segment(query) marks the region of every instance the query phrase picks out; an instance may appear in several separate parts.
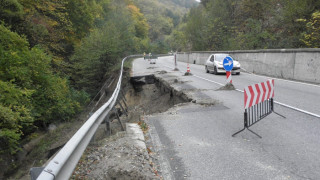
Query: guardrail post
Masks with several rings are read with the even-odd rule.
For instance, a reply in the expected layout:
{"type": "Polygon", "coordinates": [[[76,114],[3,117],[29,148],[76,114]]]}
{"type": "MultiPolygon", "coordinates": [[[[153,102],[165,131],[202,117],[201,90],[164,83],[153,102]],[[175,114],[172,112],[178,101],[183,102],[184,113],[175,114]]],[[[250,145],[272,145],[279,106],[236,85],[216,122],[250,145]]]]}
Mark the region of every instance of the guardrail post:
{"type": "Polygon", "coordinates": [[[126,103],[126,100],[124,99],[122,99],[122,101],[124,104],[126,108],[127,113],[128,111],[128,107],[126,103]]]}
{"type": "Polygon", "coordinates": [[[116,109],[117,108],[113,108],[113,109],[115,113],[117,118],[123,132],[125,130],[123,125],[120,119],[120,117],[116,109]]]}
{"type": "Polygon", "coordinates": [[[126,98],[123,92],[123,90],[120,90],[121,94],[124,99],[125,101],[126,99],[126,98]]]}
{"type": "Polygon", "coordinates": [[[125,114],[126,114],[127,117],[128,115],[127,110],[124,109],[120,101],[118,100],[117,99],[117,103],[125,114]]]}
{"type": "Polygon", "coordinates": [[[119,92],[121,92],[121,96],[122,98],[121,97],[123,104],[124,102],[125,109],[127,113],[128,111],[128,107],[126,103],[127,100],[122,90],[119,92]]]}
{"type": "Polygon", "coordinates": [[[105,118],[106,128],[106,135],[109,136],[111,135],[111,130],[109,116],[108,114],[105,118]]]}

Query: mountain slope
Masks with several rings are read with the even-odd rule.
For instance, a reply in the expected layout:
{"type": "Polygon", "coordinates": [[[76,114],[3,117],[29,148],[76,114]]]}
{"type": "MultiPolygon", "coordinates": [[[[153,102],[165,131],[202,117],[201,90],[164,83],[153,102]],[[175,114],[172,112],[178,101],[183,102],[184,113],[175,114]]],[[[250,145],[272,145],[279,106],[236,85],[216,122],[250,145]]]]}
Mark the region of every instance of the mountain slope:
{"type": "Polygon", "coordinates": [[[149,33],[149,37],[151,41],[152,45],[151,44],[151,49],[159,53],[161,52],[165,52],[169,50],[168,45],[164,41],[167,36],[171,34],[172,30],[180,23],[184,15],[187,14],[190,8],[198,5],[198,2],[191,0],[134,0],[134,2],[141,10],[141,11],[145,16],[147,20],[150,27],[149,33]]]}

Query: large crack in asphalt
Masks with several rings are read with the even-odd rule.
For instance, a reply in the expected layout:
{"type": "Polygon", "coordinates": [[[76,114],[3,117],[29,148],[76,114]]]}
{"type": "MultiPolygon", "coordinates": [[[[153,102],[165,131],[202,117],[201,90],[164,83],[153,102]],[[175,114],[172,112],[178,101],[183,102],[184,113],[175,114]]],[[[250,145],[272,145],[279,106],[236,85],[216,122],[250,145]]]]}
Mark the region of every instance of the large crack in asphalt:
{"type": "MultiPolygon", "coordinates": [[[[128,117],[119,105],[116,107],[123,125],[128,122],[133,123],[138,123],[145,133],[146,141],[148,146],[147,151],[138,149],[131,144],[130,141],[121,130],[121,126],[115,118],[110,118],[111,133],[111,137],[105,138],[106,129],[106,125],[102,124],[96,134],[95,134],[93,143],[89,146],[79,162],[73,174],[71,179],[156,179],[163,179],[158,154],[151,150],[150,137],[148,134],[148,126],[144,120],[145,115],[148,115],[165,112],[176,105],[182,104],[188,102],[192,102],[192,98],[188,97],[185,92],[178,91],[171,87],[169,83],[177,83],[181,84],[185,83],[174,77],[168,82],[151,75],[150,76],[132,77],[125,87],[125,97],[128,108],[128,117]]],[[[161,74],[165,74],[167,72],[160,72],[161,74]]]]}

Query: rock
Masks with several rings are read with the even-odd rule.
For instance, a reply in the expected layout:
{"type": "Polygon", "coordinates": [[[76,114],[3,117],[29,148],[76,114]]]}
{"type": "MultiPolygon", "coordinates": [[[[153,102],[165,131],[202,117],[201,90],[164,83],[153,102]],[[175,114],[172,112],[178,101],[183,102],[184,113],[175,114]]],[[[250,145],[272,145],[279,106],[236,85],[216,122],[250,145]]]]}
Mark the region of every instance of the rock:
{"type": "Polygon", "coordinates": [[[219,88],[218,90],[235,90],[235,88],[233,84],[231,83],[227,83],[226,85],[219,88]]]}
{"type": "Polygon", "coordinates": [[[50,133],[54,132],[57,128],[58,127],[54,124],[50,124],[48,128],[49,133],[50,133]]]}
{"type": "Polygon", "coordinates": [[[158,73],[160,74],[166,74],[168,72],[164,70],[163,70],[158,73]]]}
{"type": "Polygon", "coordinates": [[[125,137],[121,137],[114,141],[107,141],[99,147],[91,147],[87,149],[87,154],[85,158],[78,165],[72,179],[77,179],[74,177],[80,176],[86,179],[152,179],[160,179],[155,175],[150,163],[150,159],[147,153],[143,150],[134,146],[131,138],[125,137]]]}

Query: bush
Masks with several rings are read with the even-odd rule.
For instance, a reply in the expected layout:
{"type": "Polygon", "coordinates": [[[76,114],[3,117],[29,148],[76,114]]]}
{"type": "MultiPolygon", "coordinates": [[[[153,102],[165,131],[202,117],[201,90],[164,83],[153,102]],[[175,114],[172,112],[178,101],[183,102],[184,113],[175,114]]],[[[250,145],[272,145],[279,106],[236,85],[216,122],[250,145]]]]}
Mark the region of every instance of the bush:
{"type": "Polygon", "coordinates": [[[0,24],[0,130],[0,153],[8,153],[15,154],[19,149],[19,145],[20,139],[36,130],[36,126],[43,127],[50,123],[63,120],[69,120],[74,114],[80,110],[80,105],[79,101],[85,102],[88,96],[82,92],[75,93],[70,87],[67,80],[54,74],[50,65],[51,59],[43,50],[36,46],[29,50],[29,45],[25,38],[21,37],[4,26],[0,24]]]}

